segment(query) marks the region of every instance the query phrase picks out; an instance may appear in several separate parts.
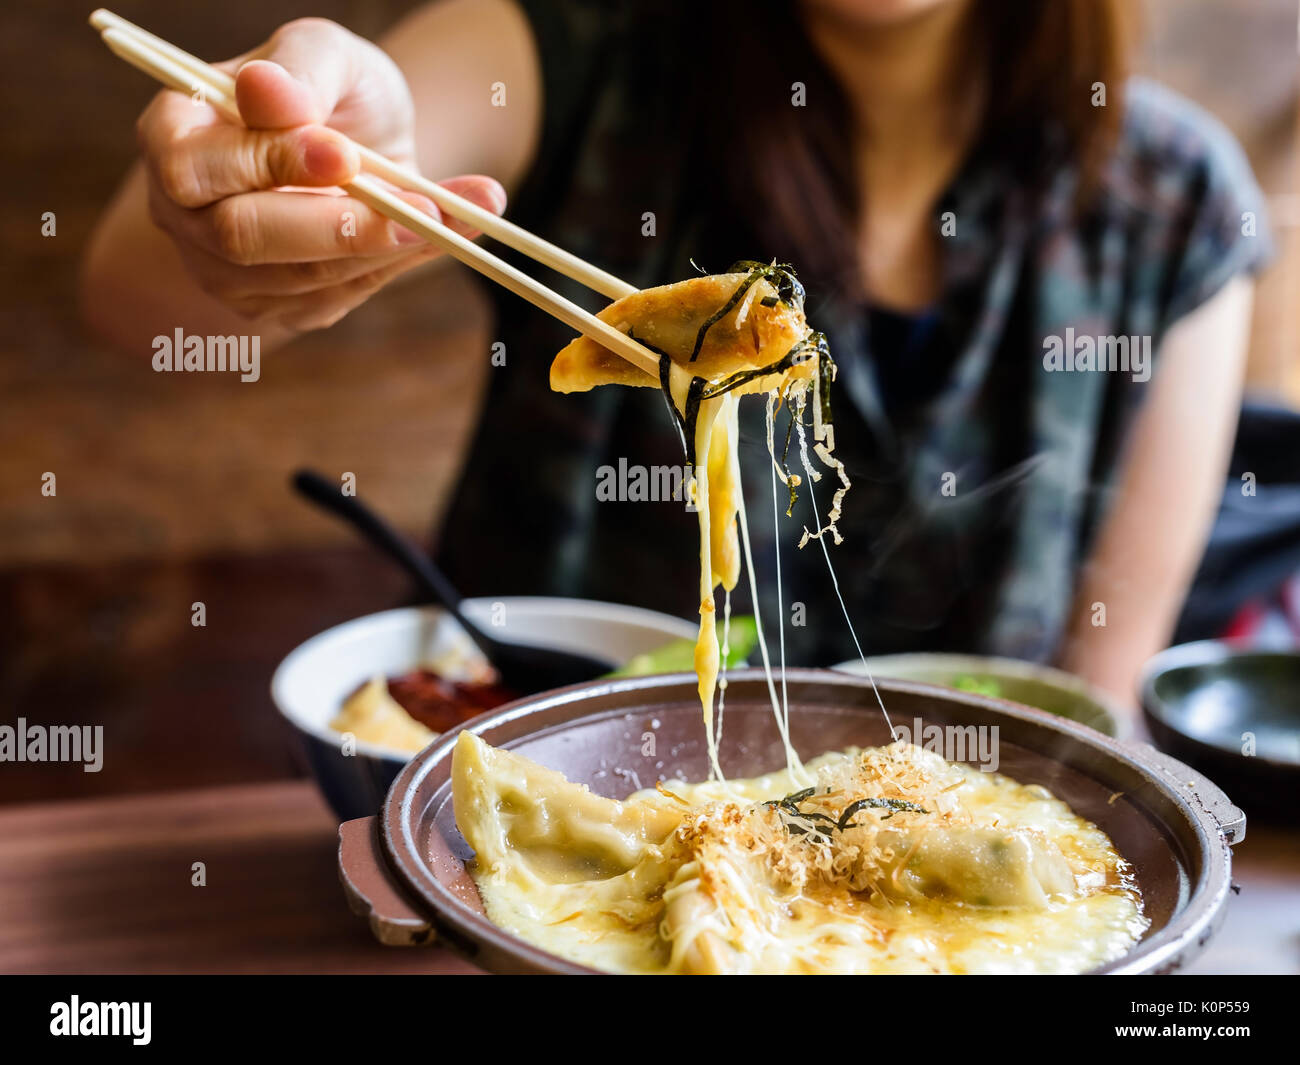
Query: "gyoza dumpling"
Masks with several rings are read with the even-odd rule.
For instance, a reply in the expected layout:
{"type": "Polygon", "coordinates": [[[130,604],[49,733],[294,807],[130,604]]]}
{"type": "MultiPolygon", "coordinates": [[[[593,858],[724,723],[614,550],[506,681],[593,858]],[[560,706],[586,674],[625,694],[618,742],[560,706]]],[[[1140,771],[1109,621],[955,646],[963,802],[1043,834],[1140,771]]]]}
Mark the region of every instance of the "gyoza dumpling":
{"type": "MultiPolygon", "coordinates": [[[[752,281],[753,271],[703,276],[668,285],[647,289],[617,300],[598,313],[599,318],[656,351],[664,353],[693,375],[714,383],[740,371],[761,368],[777,362],[810,335],[802,307],[802,290],[793,290],[762,275],[752,281]],[[698,342],[698,356],[690,360],[698,342]]],[[[550,377],[551,389],[563,393],[583,391],[605,384],[658,387],[660,382],[587,337],[579,337],[562,349],[553,360],[550,377]]],[[[769,391],[787,376],[759,378],[739,388],[740,393],[769,391]]],[[[813,357],[788,371],[789,379],[813,377],[818,363],[813,357]]]]}

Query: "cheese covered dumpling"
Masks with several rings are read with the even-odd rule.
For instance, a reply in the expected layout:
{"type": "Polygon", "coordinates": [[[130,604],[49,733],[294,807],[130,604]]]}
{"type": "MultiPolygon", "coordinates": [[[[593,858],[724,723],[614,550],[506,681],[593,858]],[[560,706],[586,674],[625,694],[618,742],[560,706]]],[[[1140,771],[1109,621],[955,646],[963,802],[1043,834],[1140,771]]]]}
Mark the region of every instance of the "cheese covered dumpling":
{"type": "Polygon", "coordinates": [[[470,868],[490,919],[508,931],[562,957],[606,971],[637,973],[1035,973],[1088,971],[1122,955],[1140,938],[1147,925],[1129,868],[1105,834],[1044,789],[965,767],[909,744],[825,754],[805,766],[814,783],[794,792],[788,770],[748,780],[663,784],[619,802],[601,797],[549,770],[462,732],[453,759],[454,807],[459,828],[476,853],[470,868]]]}
{"type": "MultiPolygon", "coordinates": [[[[784,292],[779,278],[755,277],[752,271],[709,275],[643,290],[617,300],[598,313],[597,317],[712,385],[736,373],[774,365],[809,335],[800,293],[784,292]]],[[[551,389],[564,394],[607,384],[659,387],[662,383],[592,339],[580,335],[554,356],[550,373],[551,389]]],[[[778,372],[757,378],[736,389],[741,392],[765,392],[789,380],[814,376],[817,360],[810,359],[778,372]]]]}

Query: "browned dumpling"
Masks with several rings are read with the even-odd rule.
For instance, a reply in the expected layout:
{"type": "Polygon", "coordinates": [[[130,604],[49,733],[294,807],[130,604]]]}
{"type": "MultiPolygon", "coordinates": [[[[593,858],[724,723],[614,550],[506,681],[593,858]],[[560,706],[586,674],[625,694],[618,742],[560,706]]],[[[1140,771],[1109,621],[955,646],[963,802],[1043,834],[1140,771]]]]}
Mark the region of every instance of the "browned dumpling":
{"type": "MultiPolygon", "coordinates": [[[[810,334],[800,300],[783,301],[772,281],[764,277],[745,287],[750,274],[740,272],[703,276],[634,293],[607,306],[597,317],[661,354],[665,354],[690,373],[714,384],[739,371],[756,369],[777,363],[810,334]],[[716,321],[709,321],[734,302],[716,321]],[[699,343],[696,359],[690,358],[699,343]]],[[[552,390],[565,393],[588,390],[599,385],[660,386],[660,382],[589,338],[579,337],[562,349],[553,360],[550,378],[552,390]]],[[[810,378],[816,373],[817,359],[812,356],[778,378],[766,377],[747,382],[737,392],[768,392],[782,380],[810,378]]]]}

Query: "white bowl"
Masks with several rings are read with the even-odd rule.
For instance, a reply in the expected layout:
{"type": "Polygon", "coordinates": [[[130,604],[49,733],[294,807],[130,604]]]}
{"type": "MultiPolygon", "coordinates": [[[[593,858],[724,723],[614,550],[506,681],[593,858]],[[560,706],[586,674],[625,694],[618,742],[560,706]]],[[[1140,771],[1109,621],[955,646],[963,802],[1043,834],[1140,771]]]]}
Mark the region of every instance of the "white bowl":
{"type": "MultiPolygon", "coordinates": [[[[328,726],[348,696],[371,677],[403,674],[454,648],[475,660],[481,656],[459,625],[438,606],[396,608],[348,621],[314,636],[288,654],[273,674],[270,691],[278,710],[301,736],[312,772],[328,801],[342,820],[376,813],[393,778],[412,756],[410,752],[355,740],[355,754],[343,754],[340,735],[328,726]]],[[[465,600],[465,614],[503,641],[580,652],[608,661],[612,671],[637,654],[651,651],[675,639],[695,637],[698,627],[692,622],[641,608],[583,600],[545,597],[503,597],[465,600]]]]}

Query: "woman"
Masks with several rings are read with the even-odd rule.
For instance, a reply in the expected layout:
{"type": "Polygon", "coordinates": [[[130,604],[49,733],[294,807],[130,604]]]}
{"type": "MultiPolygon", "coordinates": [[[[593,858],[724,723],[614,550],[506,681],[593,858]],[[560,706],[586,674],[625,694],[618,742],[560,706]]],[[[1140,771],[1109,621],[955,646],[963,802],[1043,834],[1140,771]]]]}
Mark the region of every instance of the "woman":
{"type": "MultiPolygon", "coordinates": [[[[337,186],[358,169],[335,130],[439,177],[465,173],[447,185],[499,212],[510,189],[514,220],[643,287],[748,258],[795,263],[809,291],[809,320],[828,333],[840,368],[835,409],[838,451],[853,478],[834,558],[846,604],[868,653],[930,649],[983,651],[1058,662],[1128,699],[1140,664],[1167,640],[1209,528],[1235,424],[1252,297],[1250,275],[1268,256],[1259,192],[1237,146],[1212,119],[1166,90],[1126,78],[1125,0],[856,0],[688,5],[443,0],[415,12],[376,47],[318,19],[291,23],[232,63],[246,132],[175,93],[160,93],[138,123],[143,160],[100,226],[86,266],[86,312],[105,334],[141,354],[159,322],[204,334],[260,330],[265,346],[333,323],[392,279],[434,256],[363,205],[274,186],[337,186]],[[1128,355],[1123,372],[1076,368],[1079,342],[1128,355]],[[355,236],[339,228],[343,210],[355,217],[355,236]]],[[[569,331],[495,292],[508,365],[494,370],[481,424],[440,538],[440,558],[467,593],[557,593],[633,602],[685,614],[693,609],[694,518],[672,503],[596,502],[599,467],[683,461],[658,395],[639,389],[556,397],[546,390],[547,362],[569,331]]],[[[793,549],[807,510],[780,521],[790,660],[823,665],[854,654],[819,548],[793,549]]],[[[750,409],[744,465],[760,567],[771,573],[769,465],[750,409]]]]}

